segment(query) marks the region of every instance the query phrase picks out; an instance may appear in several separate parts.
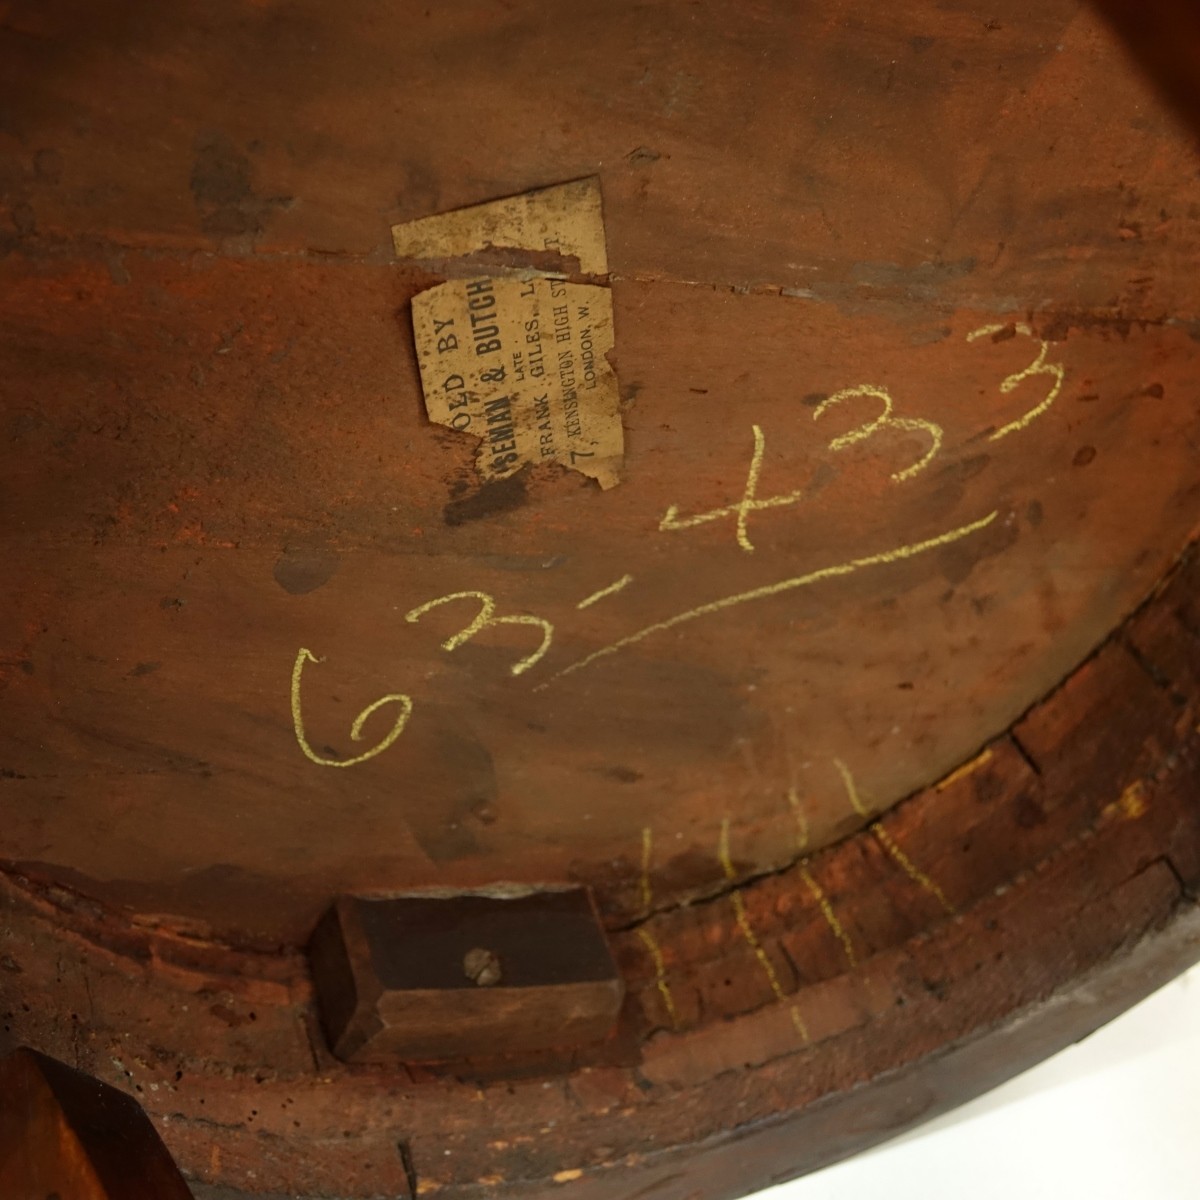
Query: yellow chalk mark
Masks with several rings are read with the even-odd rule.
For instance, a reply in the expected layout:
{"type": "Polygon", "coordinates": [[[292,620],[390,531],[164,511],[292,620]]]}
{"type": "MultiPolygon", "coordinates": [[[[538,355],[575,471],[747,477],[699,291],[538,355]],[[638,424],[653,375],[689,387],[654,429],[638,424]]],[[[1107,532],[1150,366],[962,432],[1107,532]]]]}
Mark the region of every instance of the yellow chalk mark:
{"type": "Polygon", "coordinates": [[[953,904],[947,899],[939,886],[913,863],[882,825],[877,822],[871,826],[872,833],[911,880],[934,897],[947,914],[956,915],[957,911],[953,904]]]}
{"type": "Polygon", "coordinates": [[[671,505],[662,518],[658,527],[660,531],[675,531],[689,529],[701,524],[731,516],[736,516],[736,541],[745,552],[754,552],[754,547],[748,535],[748,518],[752,512],[793,505],[803,498],[803,492],[799,491],[763,499],[756,497],[765,449],[765,438],[760,426],[756,424],[751,426],[755,444],[742,498],[738,503],[680,519],[678,505],[671,505]]]}
{"type": "Polygon", "coordinates": [[[932,538],[811,572],[715,600],[646,627],[597,650],[564,668],[551,677],[551,681],[573,673],[651,636],[699,618],[710,615],[750,602],[775,596],[832,578],[847,576],[870,567],[897,563],[960,540],[989,526],[997,517],[999,511],[993,511],[988,516],[932,538]]]}
{"type": "Polygon", "coordinates": [[[644,827],[642,833],[641,890],[641,897],[643,909],[648,911],[652,904],[652,893],[649,874],[652,852],[652,830],[648,827],[644,827]]]}
{"type": "Polygon", "coordinates": [[[575,606],[579,610],[586,609],[600,600],[618,592],[632,582],[634,577],[627,573],[622,578],[582,600],[575,606]]]}
{"type": "Polygon", "coordinates": [[[902,470],[892,473],[892,480],[898,482],[912,478],[926,468],[941,448],[944,436],[942,428],[933,422],[920,418],[893,417],[893,399],[886,388],[869,385],[859,385],[843,389],[828,397],[814,409],[813,420],[818,419],[833,406],[851,398],[868,397],[882,401],[884,410],[881,416],[829,441],[829,449],[837,451],[866,440],[881,430],[890,429],[924,433],[930,438],[931,446],[917,462],[902,470]]]}
{"type": "Polygon", "coordinates": [[[817,904],[829,928],[841,945],[849,966],[853,968],[857,966],[857,958],[851,941],[835,912],[830,901],[806,865],[802,864],[800,869],[802,877],[810,893],[817,904]]]}
{"type": "Polygon", "coordinates": [[[495,616],[495,599],[490,594],[480,591],[469,590],[439,597],[413,609],[406,614],[405,621],[413,623],[432,610],[445,604],[464,599],[472,599],[479,602],[481,609],[471,623],[442,642],[442,648],[447,651],[454,651],[490,625],[523,625],[532,626],[542,631],[542,641],[536,650],[513,665],[510,672],[514,675],[522,674],[540,661],[550,648],[553,635],[553,626],[549,621],[530,615],[517,615],[495,616]]]}
{"type": "MultiPolygon", "coordinates": [[[[1037,338],[1030,326],[1022,322],[1011,325],[1016,334],[1038,341],[1040,346],[1038,355],[1032,364],[1021,371],[1008,376],[1000,385],[1000,392],[1005,395],[1011,394],[1024,380],[1040,375],[1051,377],[1054,381],[1047,395],[1040,403],[1020,417],[996,430],[989,437],[989,441],[995,441],[1027,427],[1030,423],[1049,409],[1058,397],[1065,381],[1065,369],[1061,363],[1046,361],[1051,345],[1048,341],[1037,338]]],[[[969,333],[966,340],[971,343],[1007,330],[1011,326],[1003,324],[988,324],[969,333]]]]}
{"type": "Polygon", "coordinates": [[[1149,807],[1148,799],[1149,793],[1144,781],[1138,780],[1128,786],[1117,800],[1105,807],[1103,817],[1110,819],[1135,820],[1145,815],[1149,807]]]}
{"type": "MultiPolygon", "coordinates": [[[[870,824],[869,829],[885,850],[913,882],[933,896],[947,914],[956,915],[957,911],[934,880],[916,866],[877,819],[870,824]]],[[[860,797],[853,776],[845,764],[835,757],[834,762],[842,778],[850,802],[855,812],[869,821],[870,815],[860,797]]]]}
{"type": "Polygon", "coordinates": [[[802,854],[807,851],[809,840],[809,825],[807,816],[803,809],[797,789],[793,786],[788,788],[787,795],[788,802],[796,823],[797,831],[797,849],[802,854]]]}
{"type": "Polygon", "coordinates": [[[656,976],[655,982],[673,1026],[677,1029],[679,1024],[677,1012],[667,978],[664,958],[658,942],[648,930],[643,927],[638,930],[639,937],[650,954],[655,966],[656,976]]]}
{"type": "Polygon", "coordinates": [[[413,701],[405,694],[388,694],[364,708],[353,721],[350,733],[351,739],[357,742],[362,740],[362,732],[366,722],[375,712],[388,703],[398,703],[400,712],[392,728],[377,745],[360,755],[344,760],[324,758],[315,752],[307,739],[301,709],[301,680],[305,662],[319,663],[323,661],[306,648],[301,648],[296,657],[291,678],[291,706],[295,735],[302,751],[310,760],[319,765],[343,768],[352,766],[374,757],[389,748],[402,733],[413,710],[413,701]]]}
{"type": "MultiPolygon", "coordinates": [[[[821,887],[808,869],[807,860],[802,860],[800,864],[801,876],[830,929],[841,944],[851,968],[857,965],[856,956],[849,938],[821,887]]],[[[809,844],[809,825],[800,800],[797,789],[793,786],[788,789],[787,798],[797,825],[797,848],[802,855],[806,852],[809,844]]]]}
{"type": "MultiPolygon", "coordinates": [[[[639,937],[650,954],[655,966],[656,976],[656,985],[674,1028],[679,1028],[678,1016],[668,981],[663,954],[657,941],[646,926],[642,925],[638,930],[639,937]]],[[[642,858],[640,884],[643,909],[648,913],[652,905],[652,892],[649,873],[652,854],[652,833],[650,827],[644,827],[642,833],[642,858]]]]}
{"type": "Polygon", "coordinates": [[[573,1182],[583,1176],[583,1169],[569,1169],[560,1171],[553,1175],[553,1181],[557,1183],[573,1182]]]}
{"type": "MultiPolygon", "coordinates": [[[[780,982],[774,966],[751,926],[741,891],[736,888],[729,893],[739,929],[763,969],[773,994],[779,1002],[787,1002],[787,996],[780,982]]],[[[736,873],[731,860],[729,845],[730,818],[725,818],[722,822],[719,844],[719,858],[726,880],[736,881],[736,873]]],[[[794,1027],[806,1043],[810,1040],[808,1029],[797,1007],[791,1004],[790,1014],[794,1027]]]]}
{"type": "Polygon", "coordinates": [[[865,819],[870,819],[870,814],[866,809],[859,795],[855,781],[849,769],[841,759],[834,758],[834,763],[841,777],[849,800],[855,812],[865,819]]]}
{"type": "Polygon", "coordinates": [[[940,792],[948,788],[960,779],[970,775],[990,762],[993,757],[993,752],[989,747],[972,759],[959,767],[935,784],[935,790],[940,792]]]}
{"type": "Polygon", "coordinates": [[[789,1014],[793,1025],[797,1033],[806,1044],[810,1041],[810,1036],[808,1028],[797,1006],[791,1005],[789,1008],[789,1014]]]}

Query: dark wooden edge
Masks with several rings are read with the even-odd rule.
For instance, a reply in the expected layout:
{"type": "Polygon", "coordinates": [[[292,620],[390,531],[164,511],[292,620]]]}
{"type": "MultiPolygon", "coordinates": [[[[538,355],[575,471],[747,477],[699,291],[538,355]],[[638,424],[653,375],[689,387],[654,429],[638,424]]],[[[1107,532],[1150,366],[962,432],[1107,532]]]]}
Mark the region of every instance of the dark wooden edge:
{"type": "Polygon", "coordinates": [[[350,1061],[382,1026],[376,1008],[379,992],[377,983],[368,994],[363,990],[369,988],[372,981],[358,976],[352,963],[351,946],[357,947],[360,962],[369,962],[369,952],[351,898],[340,896],[320,920],[308,944],[311,971],[324,982],[317,1008],[322,1029],[335,1056],[350,1061]]]}
{"type": "Polygon", "coordinates": [[[87,1180],[99,1190],[92,1194],[128,1200],[189,1200],[191,1193],[160,1137],[139,1104],[124,1091],[101,1082],[33,1050],[22,1046],[0,1061],[0,1078],[9,1088],[0,1086],[0,1107],[14,1106],[16,1120],[8,1128],[19,1129],[24,1116],[21,1109],[34,1089],[41,1088],[56,1108],[63,1124],[54,1137],[32,1135],[26,1128],[22,1145],[0,1147],[0,1160],[10,1153],[29,1164],[30,1182],[41,1179],[46,1186],[38,1190],[36,1200],[59,1194],[57,1190],[87,1180]]]}
{"type": "Polygon", "coordinates": [[[0,894],[7,928],[0,995],[6,1033],[139,1093],[183,1168],[197,1180],[254,1194],[353,1196],[419,1193],[455,1197],[569,1195],[694,1200],[734,1196],[855,1152],[977,1094],[1096,1027],[1200,956],[1195,897],[1200,873],[1200,559],[1189,553],[1149,600],[1075,672],[977,757],[846,841],[769,876],[732,881],[726,892],[694,905],[662,911],[612,937],[628,992],[623,1022],[635,1053],[606,1065],[500,1059],[388,1070],[339,1065],[315,1035],[311,990],[299,954],[254,955],[134,926],[112,914],[4,879],[0,894]],[[57,997],[53,1011],[30,1002],[41,994],[57,997]]]}
{"type": "Polygon", "coordinates": [[[1194,132],[1200,133],[1200,11],[1192,0],[1093,0],[1094,6],[1114,28],[1139,64],[1194,132]]]}

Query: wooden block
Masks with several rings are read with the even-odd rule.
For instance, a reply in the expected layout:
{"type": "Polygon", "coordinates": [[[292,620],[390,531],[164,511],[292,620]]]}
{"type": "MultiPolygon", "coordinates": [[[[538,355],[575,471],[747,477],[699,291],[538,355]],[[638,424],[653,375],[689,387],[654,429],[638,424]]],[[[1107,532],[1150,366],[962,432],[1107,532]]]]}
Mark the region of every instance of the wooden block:
{"type": "Polygon", "coordinates": [[[347,1062],[381,1062],[456,1058],[578,1045],[604,1037],[615,1025],[624,991],[588,891],[576,888],[505,898],[474,894],[444,896],[414,895],[384,899],[341,896],[320,923],[310,942],[310,960],[324,1027],[333,1053],[347,1062]]]}
{"type": "Polygon", "coordinates": [[[131,1096],[28,1048],[20,1048],[0,1061],[0,1195],[7,1200],[45,1200],[56,1195],[63,1200],[190,1200],[191,1192],[147,1116],[131,1096]]]}

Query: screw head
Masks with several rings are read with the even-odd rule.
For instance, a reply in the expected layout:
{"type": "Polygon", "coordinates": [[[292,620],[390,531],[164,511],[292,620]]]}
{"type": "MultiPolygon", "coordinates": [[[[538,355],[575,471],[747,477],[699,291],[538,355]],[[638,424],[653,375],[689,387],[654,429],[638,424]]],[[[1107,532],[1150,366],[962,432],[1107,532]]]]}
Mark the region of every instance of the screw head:
{"type": "Polygon", "coordinates": [[[500,962],[496,954],[489,950],[477,947],[470,950],[465,954],[463,962],[464,974],[477,985],[483,987],[493,986],[501,980],[502,974],[500,962]]]}

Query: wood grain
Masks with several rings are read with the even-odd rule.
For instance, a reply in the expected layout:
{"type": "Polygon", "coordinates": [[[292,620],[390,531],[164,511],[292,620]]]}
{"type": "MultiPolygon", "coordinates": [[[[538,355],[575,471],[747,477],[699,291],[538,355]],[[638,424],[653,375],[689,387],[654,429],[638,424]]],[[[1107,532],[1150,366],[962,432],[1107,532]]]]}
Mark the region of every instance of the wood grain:
{"type": "MultiPolygon", "coordinates": [[[[0,854],[8,928],[0,992],[9,1032],[140,1093],[193,1177],[263,1194],[507,1193],[724,1197],[864,1143],[997,1079],[1040,1004],[1102,974],[1115,1005],[1143,988],[1118,963],[1182,964],[1194,951],[1189,912],[1200,861],[1195,816],[1196,536],[1200,197],[1190,141],[1107,25],[1079,0],[1005,0],[985,19],[969,6],[755,3],[574,6],[550,20],[541,5],[222,0],[174,4],[10,1],[0,16],[0,367],[0,509],[7,568],[0,583],[0,854]],[[624,482],[605,492],[575,474],[541,468],[483,486],[470,439],[425,420],[410,328],[410,300],[444,276],[392,255],[392,223],[591,175],[602,189],[626,449],[624,482]],[[613,1037],[582,1055],[488,1056],[392,1070],[341,1066],[321,1048],[301,947],[335,894],[569,882],[593,889],[629,994],[613,1037]],[[891,1079],[924,1080],[911,1102],[891,1079]]],[[[1023,1043],[1033,1055],[1089,1025],[1079,1006],[1023,1043]]]]}

